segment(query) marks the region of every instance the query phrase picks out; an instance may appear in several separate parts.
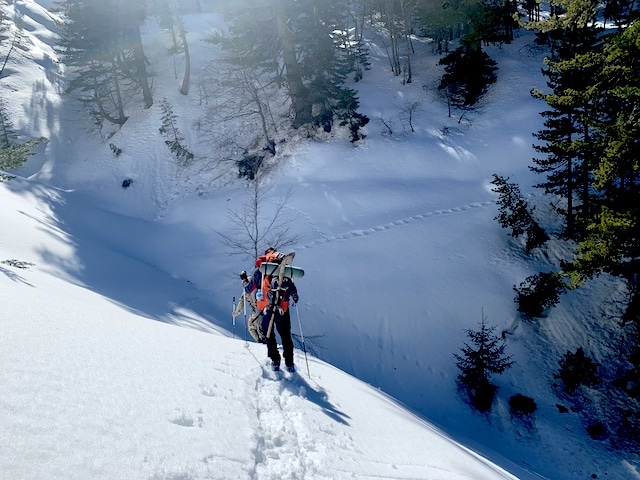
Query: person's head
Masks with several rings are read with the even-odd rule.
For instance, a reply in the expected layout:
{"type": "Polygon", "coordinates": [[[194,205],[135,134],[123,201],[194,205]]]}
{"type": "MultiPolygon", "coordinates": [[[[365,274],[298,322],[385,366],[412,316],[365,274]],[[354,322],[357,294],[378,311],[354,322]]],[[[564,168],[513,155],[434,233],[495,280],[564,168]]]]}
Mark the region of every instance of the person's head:
{"type": "Polygon", "coordinates": [[[274,252],[277,250],[274,247],[270,246],[266,248],[264,252],[264,255],[267,255],[269,253],[274,252]]]}

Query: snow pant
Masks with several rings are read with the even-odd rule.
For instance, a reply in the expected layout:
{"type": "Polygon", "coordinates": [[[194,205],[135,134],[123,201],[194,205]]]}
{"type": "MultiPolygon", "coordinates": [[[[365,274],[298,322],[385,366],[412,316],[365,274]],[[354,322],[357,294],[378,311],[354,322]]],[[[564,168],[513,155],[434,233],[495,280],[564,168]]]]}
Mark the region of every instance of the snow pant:
{"type": "MultiPolygon", "coordinates": [[[[281,315],[276,309],[274,316],[274,327],[272,330],[271,335],[266,338],[268,356],[274,364],[280,365],[281,358],[276,339],[276,329],[281,339],[283,351],[282,355],[285,361],[287,367],[294,365],[294,348],[291,333],[291,323],[290,314],[288,310],[281,315]]],[[[264,335],[267,335],[271,317],[271,313],[262,316],[262,331],[264,335]]]]}
{"type": "Polygon", "coordinates": [[[249,332],[256,342],[260,343],[264,343],[264,335],[261,328],[261,316],[260,312],[253,311],[250,316],[248,320],[248,326],[249,332]]]}

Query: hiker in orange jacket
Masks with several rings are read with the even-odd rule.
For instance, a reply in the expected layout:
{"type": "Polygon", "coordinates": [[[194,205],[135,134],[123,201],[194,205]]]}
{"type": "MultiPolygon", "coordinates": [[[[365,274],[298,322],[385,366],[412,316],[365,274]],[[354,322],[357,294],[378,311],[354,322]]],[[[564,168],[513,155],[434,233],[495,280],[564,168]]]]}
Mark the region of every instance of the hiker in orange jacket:
{"type": "Polygon", "coordinates": [[[291,334],[291,322],[289,308],[290,301],[297,303],[299,299],[296,286],[290,278],[285,277],[282,282],[282,286],[278,285],[278,277],[270,275],[262,275],[259,268],[263,261],[269,261],[279,254],[274,249],[270,248],[265,251],[265,254],[256,260],[256,270],[251,279],[246,282],[245,291],[248,295],[255,292],[257,310],[261,313],[261,326],[262,333],[266,338],[268,356],[271,360],[273,370],[280,370],[281,356],[278,349],[275,333],[276,329],[282,342],[284,360],[287,370],[291,372],[295,371],[293,342],[291,334]]]}

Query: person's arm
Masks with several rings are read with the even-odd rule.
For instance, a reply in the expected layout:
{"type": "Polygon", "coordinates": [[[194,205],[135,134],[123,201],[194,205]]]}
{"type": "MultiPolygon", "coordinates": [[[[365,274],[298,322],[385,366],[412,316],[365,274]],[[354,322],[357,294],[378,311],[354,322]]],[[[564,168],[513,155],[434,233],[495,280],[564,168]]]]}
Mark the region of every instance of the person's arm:
{"type": "Polygon", "coordinates": [[[244,300],[247,293],[245,292],[240,298],[239,300],[236,308],[232,315],[234,317],[238,316],[240,314],[244,307],[244,300]]]}
{"type": "Polygon", "coordinates": [[[253,292],[255,290],[262,287],[261,286],[262,275],[258,269],[256,269],[253,275],[249,281],[245,285],[245,289],[244,287],[245,292],[249,294],[253,292]]]}
{"type": "Polygon", "coordinates": [[[287,301],[288,301],[290,297],[296,303],[297,303],[299,298],[298,295],[297,288],[295,284],[292,280],[289,280],[286,288],[286,292],[285,296],[287,301]]]}

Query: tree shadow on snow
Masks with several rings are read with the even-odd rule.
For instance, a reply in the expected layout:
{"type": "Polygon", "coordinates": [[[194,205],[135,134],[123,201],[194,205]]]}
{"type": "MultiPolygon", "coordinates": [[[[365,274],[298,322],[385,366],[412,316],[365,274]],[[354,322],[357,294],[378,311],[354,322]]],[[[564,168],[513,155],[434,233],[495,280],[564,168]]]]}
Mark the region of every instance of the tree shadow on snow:
{"type": "Polygon", "coordinates": [[[0,273],[4,274],[7,277],[11,280],[17,283],[22,283],[29,286],[33,287],[33,285],[26,281],[23,277],[12,271],[1,266],[0,267],[0,273]]]}
{"type": "MultiPolygon", "coordinates": [[[[42,202],[41,215],[36,216],[23,212],[29,222],[51,239],[35,248],[38,264],[44,266],[56,276],[95,292],[124,309],[154,320],[203,331],[231,335],[228,311],[219,306],[215,298],[216,284],[205,290],[199,288],[186,278],[182,278],[173,270],[178,261],[165,263],[166,258],[172,260],[176,254],[168,247],[178,244],[181,239],[198,239],[197,246],[206,246],[207,237],[189,224],[181,228],[164,225],[160,222],[132,217],[100,209],[87,193],[59,190],[17,177],[6,185],[17,195],[33,195],[42,202]],[[166,236],[170,236],[168,243],[163,242],[166,236]]],[[[17,282],[24,281],[20,276],[3,266],[0,273],[17,282]]],[[[215,254],[202,248],[204,257],[211,257],[215,254]]]]}

